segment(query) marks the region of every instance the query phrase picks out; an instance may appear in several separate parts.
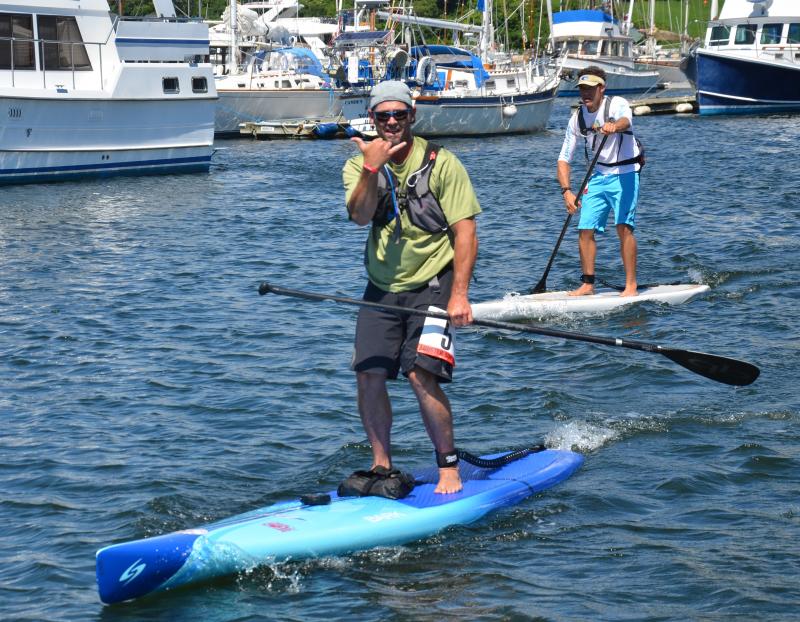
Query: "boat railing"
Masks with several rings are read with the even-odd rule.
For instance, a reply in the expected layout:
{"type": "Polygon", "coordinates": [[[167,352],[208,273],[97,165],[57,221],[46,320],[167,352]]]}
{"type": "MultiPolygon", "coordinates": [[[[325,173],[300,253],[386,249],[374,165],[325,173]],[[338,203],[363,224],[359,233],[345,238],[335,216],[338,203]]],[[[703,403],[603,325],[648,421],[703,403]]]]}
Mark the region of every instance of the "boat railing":
{"type": "Polygon", "coordinates": [[[761,45],[759,49],[766,55],[770,56],[776,60],[786,61],[795,64],[800,63],[800,44],[772,44],[768,45],[761,45]]]}
{"type": "MultiPolygon", "coordinates": [[[[91,57],[86,48],[96,47],[99,67],[100,89],[103,83],[103,67],[102,50],[105,44],[80,41],[72,42],[68,41],[37,38],[25,38],[0,36],[0,76],[8,72],[9,85],[0,77],[0,86],[18,87],[19,77],[27,77],[35,73],[41,74],[41,85],[45,90],[49,87],[63,88],[65,84],[47,83],[50,75],[57,75],[59,81],[63,81],[64,73],[68,72],[72,90],[76,88],[78,74],[93,71],[91,57]],[[55,59],[51,56],[55,49],[55,59]],[[19,62],[20,58],[29,60],[19,62]],[[34,55],[34,49],[39,53],[34,55]]],[[[25,81],[24,86],[33,86],[32,81],[25,81]]]]}

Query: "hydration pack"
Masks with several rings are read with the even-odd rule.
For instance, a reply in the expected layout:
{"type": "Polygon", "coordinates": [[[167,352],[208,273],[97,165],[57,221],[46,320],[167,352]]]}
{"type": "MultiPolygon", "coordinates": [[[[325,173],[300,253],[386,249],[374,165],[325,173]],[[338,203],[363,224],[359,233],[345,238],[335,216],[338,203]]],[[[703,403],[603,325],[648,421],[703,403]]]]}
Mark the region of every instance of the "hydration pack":
{"type": "MultiPolygon", "coordinates": [[[[430,233],[440,233],[448,231],[449,227],[446,217],[436,197],[430,189],[430,179],[440,147],[442,146],[428,142],[421,168],[409,175],[404,188],[398,188],[398,179],[387,166],[382,167],[378,180],[378,206],[372,220],[373,228],[385,226],[406,209],[410,220],[414,226],[430,233]]],[[[401,234],[399,218],[395,230],[398,241],[401,234]]]]}

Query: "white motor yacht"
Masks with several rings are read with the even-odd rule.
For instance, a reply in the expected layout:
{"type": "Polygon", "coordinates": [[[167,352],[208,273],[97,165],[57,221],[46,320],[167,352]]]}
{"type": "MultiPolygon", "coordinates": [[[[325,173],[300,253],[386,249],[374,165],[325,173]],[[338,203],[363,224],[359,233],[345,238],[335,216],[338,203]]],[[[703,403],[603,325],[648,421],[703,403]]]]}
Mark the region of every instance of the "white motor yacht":
{"type": "Polygon", "coordinates": [[[201,22],[177,18],[170,0],[155,0],[156,16],[138,19],[121,18],[110,13],[106,0],[29,0],[23,4],[0,3],[0,105],[4,111],[0,141],[0,183],[25,183],[108,175],[208,171],[213,149],[214,104],[217,99],[211,67],[208,61],[208,27],[201,22]]]}

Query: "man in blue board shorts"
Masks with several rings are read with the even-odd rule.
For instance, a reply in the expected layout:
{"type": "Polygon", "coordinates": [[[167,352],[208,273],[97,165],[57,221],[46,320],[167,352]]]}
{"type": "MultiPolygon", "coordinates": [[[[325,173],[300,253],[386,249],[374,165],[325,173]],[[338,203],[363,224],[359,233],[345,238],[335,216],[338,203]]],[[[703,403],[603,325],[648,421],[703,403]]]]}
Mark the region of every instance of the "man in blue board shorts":
{"type": "Polygon", "coordinates": [[[409,88],[400,81],[385,81],[372,88],[369,111],[379,137],[369,143],[353,138],[361,153],[349,159],[342,170],[349,218],[360,226],[371,224],[364,257],[369,280],[363,299],[373,302],[428,310],[435,307],[448,313],[450,321],[420,316],[404,316],[368,308],[359,309],[352,366],[357,378],[359,413],[373,452],[372,472],[392,468],[390,441],[392,414],[386,379],[396,379],[400,370],[407,377],[418,401],[425,428],[435,448],[439,474],[436,493],[453,493],[463,488],[458,471],[450,404],[439,383],[450,382],[455,364],[454,332],[450,324],[461,326],[473,322],[467,293],[478,248],[475,219],[481,209],[465,168],[451,152],[412,134],[415,112],[409,88]]]}
{"type": "Polygon", "coordinates": [[[580,287],[569,293],[574,296],[594,294],[596,247],[595,232],[604,232],[609,213],[613,208],[615,225],[620,241],[620,251],[625,273],[625,286],[620,296],[637,296],[636,264],[637,260],[637,243],[634,235],[635,217],[639,188],[639,171],[643,163],[643,153],[632,131],[632,114],[629,104],[623,97],[605,97],[606,73],[598,67],[592,66],[580,70],[578,79],[581,107],[569,121],[564,142],[558,160],[557,175],[567,212],[572,214],[581,209],[578,226],[579,232],[579,248],[582,272],[580,287]],[[571,161],[579,143],[583,141],[588,161],[589,149],[599,148],[603,135],[607,138],[589,182],[586,194],[582,198],[575,195],[570,187],[571,161]]]}

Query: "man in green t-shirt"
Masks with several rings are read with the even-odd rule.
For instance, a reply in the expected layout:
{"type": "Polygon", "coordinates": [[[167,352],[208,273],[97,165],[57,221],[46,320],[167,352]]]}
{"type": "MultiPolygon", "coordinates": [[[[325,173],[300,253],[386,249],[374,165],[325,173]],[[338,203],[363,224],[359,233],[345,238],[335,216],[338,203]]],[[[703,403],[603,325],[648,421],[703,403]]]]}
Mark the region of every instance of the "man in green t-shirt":
{"type": "Polygon", "coordinates": [[[448,312],[450,322],[419,316],[402,316],[365,307],[359,311],[352,368],[357,376],[359,413],[373,452],[372,470],[392,469],[390,438],[392,412],[386,382],[404,372],[418,400],[425,427],[435,447],[439,476],[436,493],[455,493],[462,488],[455,449],[451,407],[439,383],[451,381],[456,359],[451,325],[462,326],[473,322],[467,293],[478,248],[475,217],[481,210],[468,175],[459,160],[450,152],[412,134],[415,112],[409,88],[400,81],[385,81],[372,88],[369,111],[379,137],[369,143],[353,138],[361,153],[346,162],[343,174],[349,218],[359,225],[371,225],[364,257],[369,280],[363,300],[426,310],[433,306],[448,312]]]}

